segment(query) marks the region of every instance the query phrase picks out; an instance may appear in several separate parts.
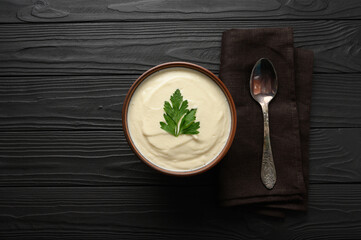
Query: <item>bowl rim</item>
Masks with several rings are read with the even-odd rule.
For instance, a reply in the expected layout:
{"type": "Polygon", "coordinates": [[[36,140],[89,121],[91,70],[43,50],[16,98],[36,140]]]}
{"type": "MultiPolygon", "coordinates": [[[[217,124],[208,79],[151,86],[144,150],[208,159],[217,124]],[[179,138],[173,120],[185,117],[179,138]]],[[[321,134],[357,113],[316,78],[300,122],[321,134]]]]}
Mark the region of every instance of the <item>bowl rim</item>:
{"type": "Polygon", "coordinates": [[[217,76],[207,69],[198,65],[192,63],[186,62],[167,62],[158,65],[149,69],[142,74],[132,85],[128,91],[123,103],[122,112],[122,127],[127,141],[129,145],[133,151],[145,164],[158,171],[168,175],[179,176],[189,176],[199,174],[205,172],[210,169],[217,165],[226,154],[231,146],[235,136],[237,121],[237,117],[235,105],[232,97],[229,91],[225,85],[217,76]],[[174,68],[177,67],[189,68],[195,70],[204,74],[213,80],[221,89],[226,96],[228,102],[230,107],[231,115],[231,128],[229,136],[225,145],[222,150],[214,160],[210,162],[203,166],[193,170],[187,171],[174,171],[159,167],[143,156],[138,150],[132,140],[130,136],[129,129],[127,123],[127,116],[129,104],[132,97],[135,91],[140,84],[151,75],[161,70],[168,68],[174,68]]]}

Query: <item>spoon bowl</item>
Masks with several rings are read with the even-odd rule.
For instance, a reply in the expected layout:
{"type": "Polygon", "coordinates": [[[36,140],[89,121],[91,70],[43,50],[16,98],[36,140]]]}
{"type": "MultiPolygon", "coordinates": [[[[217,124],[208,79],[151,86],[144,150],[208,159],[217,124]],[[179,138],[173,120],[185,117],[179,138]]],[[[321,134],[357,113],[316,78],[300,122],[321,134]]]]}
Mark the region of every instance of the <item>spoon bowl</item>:
{"type": "Polygon", "coordinates": [[[263,183],[267,189],[272,189],[276,182],[276,171],[274,163],[273,158],[270,139],[269,128],[269,120],[268,105],[270,101],[274,98],[277,92],[278,87],[278,83],[277,76],[275,69],[271,61],[265,58],[260,58],[256,63],[252,70],[250,81],[250,91],[252,96],[261,106],[263,112],[264,124],[264,139],[262,160],[261,171],[261,179],[263,183]]]}
{"type": "Polygon", "coordinates": [[[250,82],[251,94],[256,101],[260,103],[269,103],[273,99],[277,92],[278,84],[276,72],[273,65],[269,59],[262,58],[257,61],[252,71],[250,82]]]}

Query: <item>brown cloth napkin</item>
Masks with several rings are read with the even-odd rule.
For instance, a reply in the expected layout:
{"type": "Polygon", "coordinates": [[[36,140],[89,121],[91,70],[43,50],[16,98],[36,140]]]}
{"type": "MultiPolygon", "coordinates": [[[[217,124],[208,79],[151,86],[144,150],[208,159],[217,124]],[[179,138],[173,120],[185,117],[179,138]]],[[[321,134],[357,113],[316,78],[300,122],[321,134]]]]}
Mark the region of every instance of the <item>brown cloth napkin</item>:
{"type": "Polygon", "coordinates": [[[308,145],[310,120],[311,86],[313,67],[313,51],[293,48],[293,28],[266,28],[264,29],[234,29],[223,32],[221,55],[220,78],[227,86],[235,102],[237,113],[237,129],[234,141],[230,150],[220,166],[219,194],[221,205],[226,206],[244,205],[262,214],[283,217],[285,210],[298,210],[305,211],[307,207],[308,161],[308,145]],[[260,175],[263,146],[263,117],[260,105],[251,97],[249,84],[250,74],[254,64],[261,58],[267,58],[271,60],[275,67],[278,77],[278,93],[269,105],[269,114],[271,143],[277,176],[277,182],[272,190],[266,189],[261,181],[260,175]]]}

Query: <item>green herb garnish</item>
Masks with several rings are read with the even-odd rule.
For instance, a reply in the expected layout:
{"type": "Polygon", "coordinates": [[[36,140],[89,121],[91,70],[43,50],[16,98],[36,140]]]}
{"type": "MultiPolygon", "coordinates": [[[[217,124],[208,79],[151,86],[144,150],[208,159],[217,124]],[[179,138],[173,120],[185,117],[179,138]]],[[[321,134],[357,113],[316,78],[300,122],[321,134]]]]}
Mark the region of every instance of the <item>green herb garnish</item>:
{"type": "Polygon", "coordinates": [[[200,122],[195,122],[196,118],[196,114],[197,108],[189,110],[187,109],[188,105],[188,100],[183,101],[183,97],[179,89],[177,89],[170,98],[171,104],[167,101],[164,102],[164,112],[163,117],[164,115],[165,122],[160,122],[161,129],[162,129],[173,135],[177,137],[182,134],[197,134],[200,132],[196,130],[200,129],[200,122]]]}

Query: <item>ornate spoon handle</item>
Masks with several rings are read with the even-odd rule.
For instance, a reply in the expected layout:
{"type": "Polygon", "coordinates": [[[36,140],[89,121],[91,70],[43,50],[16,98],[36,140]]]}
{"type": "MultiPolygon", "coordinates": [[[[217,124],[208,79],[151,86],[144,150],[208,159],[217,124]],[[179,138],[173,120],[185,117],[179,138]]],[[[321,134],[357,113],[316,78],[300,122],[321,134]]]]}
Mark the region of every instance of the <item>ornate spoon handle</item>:
{"type": "Polygon", "coordinates": [[[262,104],[262,108],[264,119],[264,137],[263,152],[261,170],[261,179],[263,183],[267,189],[272,189],[274,186],[276,182],[276,171],[274,163],[273,158],[270,140],[269,127],[269,119],[268,108],[268,104],[262,104]]]}

